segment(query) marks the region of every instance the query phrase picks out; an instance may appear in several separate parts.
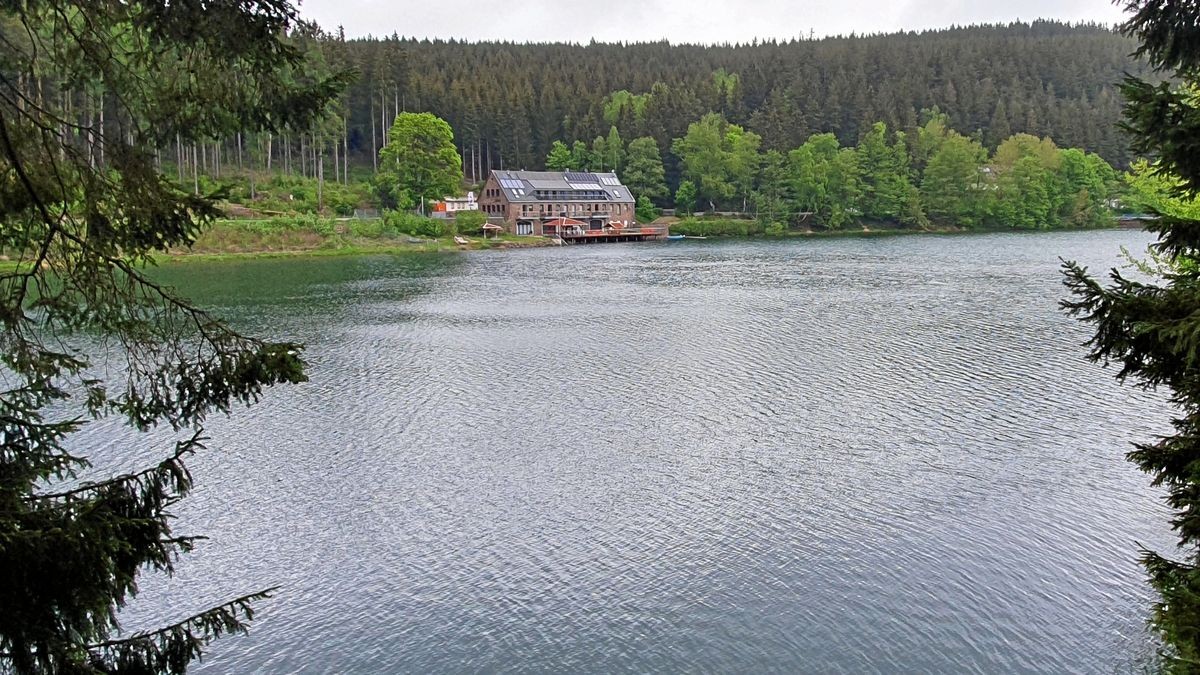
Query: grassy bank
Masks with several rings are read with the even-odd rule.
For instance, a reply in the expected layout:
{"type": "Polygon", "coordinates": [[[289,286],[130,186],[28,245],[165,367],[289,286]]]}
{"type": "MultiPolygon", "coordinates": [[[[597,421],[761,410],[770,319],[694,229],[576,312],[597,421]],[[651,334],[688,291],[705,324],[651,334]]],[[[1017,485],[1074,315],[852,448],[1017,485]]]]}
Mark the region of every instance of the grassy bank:
{"type": "Polygon", "coordinates": [[[438,223],[417,223],[380,219],[338,219],[309,216],[295,216],[256,220],[222,220],[207,229],[190,248],[173,251],[163,258],[170,260],[240,258],[245,257],[275,257],[295,255],[353,255],[533,247],[551,245],[549,240],[504,234],[498,237],[465,236],[469,243],[464,245],[457,244],[453,235],[437,227],[438,223]]]}

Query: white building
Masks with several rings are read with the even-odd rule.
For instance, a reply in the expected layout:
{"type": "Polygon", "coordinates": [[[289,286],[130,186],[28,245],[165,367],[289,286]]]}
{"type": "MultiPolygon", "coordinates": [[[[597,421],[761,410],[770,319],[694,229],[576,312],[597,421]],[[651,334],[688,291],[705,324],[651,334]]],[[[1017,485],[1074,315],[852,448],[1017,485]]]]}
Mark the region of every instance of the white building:
{"type": "Polygon", "coordinates": [[[480,210],[474,193],[470,191],[466,197],[448,197],[433,204],[432,214],[434,217],[453,218],[456,213],[460,211],[467,211],[480,210]]]}

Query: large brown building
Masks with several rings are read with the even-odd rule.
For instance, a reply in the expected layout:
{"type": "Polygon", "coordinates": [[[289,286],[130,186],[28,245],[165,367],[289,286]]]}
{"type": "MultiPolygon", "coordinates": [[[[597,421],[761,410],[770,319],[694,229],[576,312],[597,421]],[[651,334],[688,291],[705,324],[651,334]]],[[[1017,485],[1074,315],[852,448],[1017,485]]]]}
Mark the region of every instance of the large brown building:
{"type": "Polygon", "coordinates": [[[563,235],[565,229],[596,233],[617,233],[637,228],[635,221],[635,199],[614,173],[505,171],[492,171],[478,199],[479,207],[493,223],[502,224],[506,230],[519,235],[563,235]]]}

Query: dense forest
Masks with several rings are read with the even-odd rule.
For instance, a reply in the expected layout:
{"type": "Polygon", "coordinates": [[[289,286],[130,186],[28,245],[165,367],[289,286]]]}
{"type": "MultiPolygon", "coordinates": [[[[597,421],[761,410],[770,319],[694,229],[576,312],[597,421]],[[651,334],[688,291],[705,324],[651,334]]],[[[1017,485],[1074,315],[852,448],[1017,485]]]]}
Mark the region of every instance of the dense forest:
{"type": "Polygon", "coordinates": [[[814,134],[832,132],[843,145],[855,145],[876,121],[911,133],[920,123],[921,110],[938,107],[958,130],[973,135],[991,151],[1013,133],[1052,137],[1058,145],[1094,152],[1120,168],[1131,162],[1127,142],[1116,127],[1122,102],[1117,86],[1126,72],[1145,75],[1145,69],[1130,57],[1135,43],[1105,27],[1041,21],[885,35],[710,46],[649,44],[523,44],[366,38],[351,40],[325,35],[337,60],[360,74],[345,97],[347,143],[352,156],[368,162],[383,142],[383,127],[401,110],[431,112],[449,121],[463,150],[468,179],[477,179],[489,167],[540,168],[555,139],[592,141],[615,125],[623,138],[653,137],[667,156],[673,139],[684,135],[689,124],[711,110],[761,136],[764,150],[790,151],[814,134]]]}
{"type": "MultiPolygon", "coordinates": [[[[196,194],[225,193],[265,214],[308,210],[347,213],[364,206],[401,207],[380,182],[380,155],[401,112],[428,112],[448,122],[467,185],[478,184],[491,168],[587,168],[617,171],[656,207],[676,206],[683,187],[683,208],[771,213],[774,220],[836,226],[855,216],[917,224],[937,215],[920,193],[931,148],[920,146],[921,133],[935,117],[941,128],[956,131],[954,144],[980,172],[1008,138],[1030,136],[1101,159],[1121,170],[1134,160],[1117,125],[1123,100],[1117,86],[1127,73],[1146,76],[1148,70],[1130,55],[1136,45],[1107,27],[1040,21],[906,33],[732,45],[475,43],[387,38],[349,39],[311,24],[296,25],[282,38],[302,56],[284,74],[296,86],[329,79],[346,85],[315,119],[296,125],[285,114],[275,115],[265,131],[197,132],[191,140],[178,136],[157,140],[156,167],[196,194]],[[820,200],[800,184],[777,190],[795,176],[820,169],[848,192],[837,206],[829,203],[835,192],[822,187],[820,200]],[[911,187],[893,186],[889,206],[872,209],[872,176],[902,174],[911,187]],[[730,148],[711,141],[734,130],[730,148]],[[868,203],[854,201],[860,179],[868,203]],[[884,144],[895,161],[881,158],[884,144]]],[[[13,76],[27,101],[56,100],[82,130],[73,140],[95,165],[105,165],[112,134],[123,133],[117,103],[103,84],[63,81],[35,71],[13,76]]],[[[1043,152],[1038,183],[1053,193],[1078,186],[1078,175],[1066,176],[1057,158],[1043,152]]],[[[5,30],[19,45],[21,32],[5,30]]],[[[996,211],[979,223],[1003,218],[996,211]]],[[[1094,185],[1089,200],[1102,197],[1094,185]]]]}

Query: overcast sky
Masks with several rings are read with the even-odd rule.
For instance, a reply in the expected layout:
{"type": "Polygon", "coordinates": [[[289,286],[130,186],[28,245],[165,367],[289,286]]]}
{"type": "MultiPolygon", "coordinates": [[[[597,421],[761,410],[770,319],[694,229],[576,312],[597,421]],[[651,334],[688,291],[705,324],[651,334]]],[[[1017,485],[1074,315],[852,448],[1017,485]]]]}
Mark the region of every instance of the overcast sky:
{"type": "Polygon", "coordinates": [[[606,0],[587,2],[572,0],[301,0],[301,13],[330,31],[342,24],[349,37],[397,34],[420,38],[505,39],[515,41],[651,41],[665,38],[673,42],[747,42],[757,37],[784,39],[813,33],[818,36],[944,27],[957,24],[1006,22],[1039,18],[1114,23],[1121,19],[1121,11],[1106,0],[1011,0],[991,3],[977,0],[688,0],[606,0]]]}

